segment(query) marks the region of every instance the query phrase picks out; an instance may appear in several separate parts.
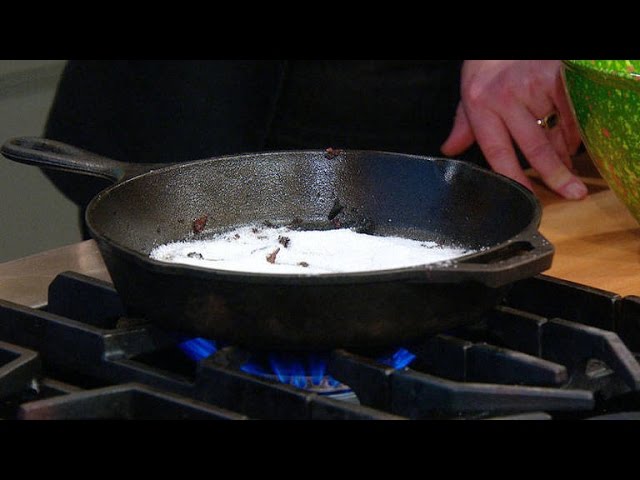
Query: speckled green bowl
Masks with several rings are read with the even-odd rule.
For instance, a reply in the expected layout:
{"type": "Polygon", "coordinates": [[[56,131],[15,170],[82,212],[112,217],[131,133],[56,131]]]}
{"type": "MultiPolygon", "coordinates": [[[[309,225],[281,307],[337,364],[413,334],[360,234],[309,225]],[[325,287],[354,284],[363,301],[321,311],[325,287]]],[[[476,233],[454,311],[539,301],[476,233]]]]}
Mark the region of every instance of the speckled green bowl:
{"type": "Polygon", "coordinates": [[[614,192],[640,224],[640,60],[564,60],[563,65],[564,84],[578,124],[583,142],[600,173],[614,192]]]}

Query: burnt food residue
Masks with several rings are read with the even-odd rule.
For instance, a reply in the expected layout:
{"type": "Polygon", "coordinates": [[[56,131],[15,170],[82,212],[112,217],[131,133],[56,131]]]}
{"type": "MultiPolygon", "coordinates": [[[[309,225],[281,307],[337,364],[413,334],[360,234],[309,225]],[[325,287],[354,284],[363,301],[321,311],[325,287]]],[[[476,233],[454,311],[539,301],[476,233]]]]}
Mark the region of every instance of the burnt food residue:
{"type": "Polygon", "coordinates": [[[205,228],[208,219],[208,215],[205,214],[198,218],[193,221],[192,225],[192,229],[194,234],[198,234],[202,232],[205,228]]]}

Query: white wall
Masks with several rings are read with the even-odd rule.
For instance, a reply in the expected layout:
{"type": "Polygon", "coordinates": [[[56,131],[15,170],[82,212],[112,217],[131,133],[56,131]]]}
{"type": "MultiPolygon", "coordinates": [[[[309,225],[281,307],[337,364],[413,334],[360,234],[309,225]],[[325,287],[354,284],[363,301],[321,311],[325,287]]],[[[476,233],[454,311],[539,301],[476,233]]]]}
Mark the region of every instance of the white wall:
{"type": "MultiPolygon", "coordinates": [[[[18,164],[0,156],[0,263],[53,248],[81,241],[77,207],[58,191],[37,167],[18,164]]],[[[42,135],[48,111],[51,105],[57,84],[64,65],[65,60],[0,60],[0,143],[13,136],[38,136],[42,135]]]]}

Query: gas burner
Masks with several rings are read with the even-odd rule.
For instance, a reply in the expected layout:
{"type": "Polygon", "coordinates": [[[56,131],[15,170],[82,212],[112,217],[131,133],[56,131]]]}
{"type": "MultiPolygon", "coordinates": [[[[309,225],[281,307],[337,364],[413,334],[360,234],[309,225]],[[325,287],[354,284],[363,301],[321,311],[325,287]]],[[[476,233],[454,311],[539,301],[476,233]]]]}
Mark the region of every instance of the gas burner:
{"type": "Polygon", "coordinates": [[[326,372],[327,363],[329,354],[325,353],[308,353],[272,352],[270,353],[252,353],[245,363],[239,367],[242,371],[274,380],[305,390],[324,395],[344,393],[352,391],[349,387],[339,382],[326,372]]]}
{"type": "Polygon", "coordinates": [[[217,342],[199,337],[181,341],[178,346],[188,357],[197,362],[212,356],[217,363],[269,380],[324,395],[337,395],[352,391],[349,387],[340,383],[326,373],[328,354],[317,353],[265,352],[250,352],[235,348],[225,347],[220,349],[217,342]]]}
{"type": "Polygon", "coordinates": [[[251,375],[277,383],[294,387],[298,389],[322,395],[349,400],[356,399],[350,387],[338,381],[327,373],[327,367],[330,356],[329,352],[315,353],[287,352],[251,352],[235,347],[227,347],[218,351],[212,358],[214,363],[229,368],[236,369],[251,375]]]}
{"type": "MultiPolygon", "coordinates": [[[[189,358],[197,362],[213,356],[214,362],[232,368],[236,368],[249,374],[307,391],[336,398],[340,397],[345,400],[357,401],[357,398],[350,387],[340,382],[327,373],[327,369],[331,356],[331,352],[252,352],[234,347],[227,347],[220,349],[217,342],[198,337],[180,342],[179,346],[189,358]]],[[[398,369],[406,368],[417,356],[403,348],[397,348],[375,357],[379,363],[398,369]]]]}
{"type": "Polygon", "coordinates": [[[328,354],[316,353],[309,354],[284,352],[250,352],[234,348],[227,347],[220,349],[217,342],[199,337],[179,342],[179,347],[193,361],[198,362],[212,356],[216,362],[262,378],[308,391],[324,395],[337,395],[352,391],[349,387],[340,383],[326,373],[328,354]]]}

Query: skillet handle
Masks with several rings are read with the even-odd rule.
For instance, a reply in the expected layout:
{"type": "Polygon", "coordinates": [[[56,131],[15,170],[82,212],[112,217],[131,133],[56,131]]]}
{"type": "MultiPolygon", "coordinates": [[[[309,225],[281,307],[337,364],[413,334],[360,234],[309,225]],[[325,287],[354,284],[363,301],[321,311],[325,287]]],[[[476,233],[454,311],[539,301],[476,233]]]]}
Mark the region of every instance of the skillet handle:
{"type": "Polygon", "coordinates": [[[549,241],[536,230],[526,232],[514,238],[507,244],[498,249],[476,254],[455,264],[453,269],[450,265],[439,268],[436,263],[434,274],[438,281],[445,281],[449,279],[457,281],[475,281],[493,288],[501,287],[511,283],[537,275],[551,266],[555,248],[549,241]]]}
{"type": "Polygon", "coordinates": [[[0,149],[0,153],[7,158],[16,162],[20,163],[69,172],[85,174],[106,179],[115,182],[121,181],[136,174],[151,170],[156,165],[146,164],[136,164],[119,161],[106,157],[57,141],[36,137],[15,137],[6,141],[0,149]]]}

